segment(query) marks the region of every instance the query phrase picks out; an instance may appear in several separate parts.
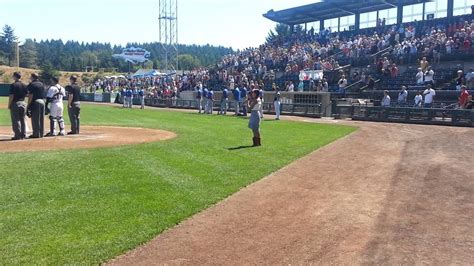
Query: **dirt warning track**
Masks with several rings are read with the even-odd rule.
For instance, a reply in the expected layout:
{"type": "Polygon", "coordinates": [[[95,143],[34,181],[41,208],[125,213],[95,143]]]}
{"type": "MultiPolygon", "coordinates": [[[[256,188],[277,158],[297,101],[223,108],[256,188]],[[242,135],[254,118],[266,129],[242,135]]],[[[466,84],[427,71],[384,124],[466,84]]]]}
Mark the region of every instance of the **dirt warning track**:
{"type": "Polygon", "coordinates": [[[326,264],[474,264],[474,231],[471,224],[474,219],[474,170],[472,166],[472,158],[474,129],[390,124],[362,123],[350,123],[361,127],[359,131],[319,150],[244,189],[215,206],[208,209],[160,235],[150,242],[110,262],[123,265],[146,264],[305,264],[309,263],[326,264]]]}

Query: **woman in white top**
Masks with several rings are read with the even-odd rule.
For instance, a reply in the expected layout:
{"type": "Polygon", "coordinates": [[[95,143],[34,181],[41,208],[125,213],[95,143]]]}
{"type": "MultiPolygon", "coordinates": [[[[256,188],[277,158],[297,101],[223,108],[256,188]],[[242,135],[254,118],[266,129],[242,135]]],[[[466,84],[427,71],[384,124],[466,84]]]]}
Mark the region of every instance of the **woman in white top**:
{"type": "Polygon", "coordinates": [[[387,90],[386,90],[384,92],[384,98],[382,100],[381,106],[384,107],[390,107],[391,101],[391,99],[389,95],[389,91],[387,90]]]}
{"type": "Polygon", "coordinates": [[[250,93],[249,98],[247,104],[249,110],[251,110],[250,121],[249,119],[248,127],[252,130],[253,134],[253,146],[261,146],[260,128],[260,124],[261,120],[260,112],[262,112],[262,102],[259,96],[259,94],[260,94],[258,90],[254,90],[250,93]]]}

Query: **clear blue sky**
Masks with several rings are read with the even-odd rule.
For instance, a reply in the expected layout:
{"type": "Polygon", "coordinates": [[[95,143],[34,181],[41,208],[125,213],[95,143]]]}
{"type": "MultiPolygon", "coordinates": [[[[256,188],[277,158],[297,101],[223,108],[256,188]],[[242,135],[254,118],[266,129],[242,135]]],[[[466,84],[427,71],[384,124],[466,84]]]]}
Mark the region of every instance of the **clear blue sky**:
{"type": "MultiPolygon", "coordinates": [[[[4,0],[0,0],[1,15],[0,20],[0,26],[7,24],[14,28],[21,41],[27,38],[50,39],[74,40],[88,42],[97,41],[123,45],[129,42],[151,42],[158,41],[158,0],[4,0]]],[[[238,49],[257,46],[263,43],[268,32],[276,25],[261,15],[271,9],[277,10],[320,1],[316,0],[178,0],[179,6],[179,42],[186,44],[207,44],[228,46],[238,49]]]]}

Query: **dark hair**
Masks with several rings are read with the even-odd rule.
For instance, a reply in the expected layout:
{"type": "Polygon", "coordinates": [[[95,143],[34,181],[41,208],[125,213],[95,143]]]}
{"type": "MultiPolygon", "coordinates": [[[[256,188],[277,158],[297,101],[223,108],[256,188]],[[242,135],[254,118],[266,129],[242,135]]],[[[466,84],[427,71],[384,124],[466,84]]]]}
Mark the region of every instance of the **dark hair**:
{"type": "Polygon", "coordinates": [[[13,75],[15,78],[20,79],[21,79],[21,73],[19,72],[14,72],[13,75]]]}
{"type": "Polygon", "coordinates": [[[55,83],[59,83],[59,81],[58,77],[52,77],[52,81],[55,83]]]}
{"type": "Polygon", "coordinates": [[[33,79],[39,79],[39,75],[36,73],[32,73],[31,76],[33,79]]]}
{"type": "Polygon", "coordinates": [[[258,89],[254,89],[253,91],[252,89],[252,93],[256,93],[255,94],[257,98],[260,97],[260,91],[258,89]]]}
{"type": "Polygon", "coordinates": [[[77,76],[76,75],[72,75],[70,78],[70,80],[72,80],[74,82],[78,81],[77,80],[77,76]]]}

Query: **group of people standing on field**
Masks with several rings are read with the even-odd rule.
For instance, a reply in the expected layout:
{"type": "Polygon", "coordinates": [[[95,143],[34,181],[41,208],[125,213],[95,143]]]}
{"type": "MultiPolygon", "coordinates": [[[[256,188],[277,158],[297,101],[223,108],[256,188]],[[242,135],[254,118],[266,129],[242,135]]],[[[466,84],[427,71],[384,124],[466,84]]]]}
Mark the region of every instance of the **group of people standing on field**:
{"type": "Polygon", "coordinates": [[[136,88],[132,89],[132,87],[126,87],[121,90],[120,95],[123,108],[133,108],[133,102],[134,98],[139,98],[140,102],[141,109],[145,109],[145,90],[143,89],[138,89],[136,88]]]}
{"type": "MultiPolygon", "coordinates": [[[[229,96],[232,94],[234,101],[235,116],[247,116],[250,112],[250,118],[248,126],[253,131],[253,146],[261,146],[260,125],[260,121],[264,118],[263,109],[264,96],[263,89],[251,85],[248,91],[246,84],[229,84],[228,89],[227,87],[223,88],[219,106],[218,115],[226,115],[229,107],[229,96]]],[[[198,112],[204,114],[212,114],[213,112],[215,99],[214,92],[211,90],[206,88],[202,83],[198,83],[195,89],[198,112]]],[[[274,105],[276,116],[275,120],[280,120],[281,102],[280,98],[281,94],[277,91],[274,98],[274,105]]]]}
{"type": "Polygon", "coordinates": [[[43,82],[39,81],[39,76],[35,73],[31,74],[29,85],[25,85],[21,80],[22,77],[20,72],[13,72],[14,83],[10,87],[8,107],[11,113],[12,129],[14,133],[12,140],[19,140],[26,139],[27,126],[26,117],[31,117],[32,134],[28,138],[34,139],[39,138],[57,136],[66,136],[63,115],[63,99],[67,97],[67,103],[69,116],[71,123],[71,131],[66,134],[70,135],[79,134],[80,128],[80,88],[77,84],[77,76],[73,75],[70,78],[70,84],[64,88],[59,84],[59,79],[55,77],[52,78],[52,85],[47,89],[43,82]],[[50,126],[50,130],[45,136],[44,131],[44,116],[49,114],[50,126]],[[58,131],[56,131],[56,124],[58,124],[58,131]],[[29,98],[26,103],[25,98],[29,98]]]}

